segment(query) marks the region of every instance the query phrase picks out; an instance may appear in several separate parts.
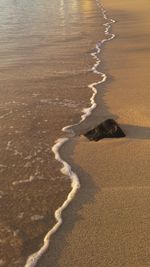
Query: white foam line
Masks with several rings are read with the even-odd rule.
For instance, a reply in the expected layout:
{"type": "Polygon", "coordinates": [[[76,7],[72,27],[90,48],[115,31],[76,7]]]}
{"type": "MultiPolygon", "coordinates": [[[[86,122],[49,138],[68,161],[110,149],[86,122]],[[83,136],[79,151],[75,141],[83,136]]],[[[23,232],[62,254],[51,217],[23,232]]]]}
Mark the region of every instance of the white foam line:
{"type": "MultiPolygon", "coordinates": [[[[70,138],[61,138],[56,141],[56,142],[52,149],[55,155],[55,159],[61,163],[63,167],[61,168],[61,172],[69,177],[71,181],[71,190],[61,207],[60,207],[55,211],[55,215],[56,223],[53,227],[46,235],[44,239],[44,243],[42,247],[36,252],[28,257],[27,261],[24,267],[35,267],[37,262],[38,262],[41,257],[46,251],[48,249],[51,237],[59,228],[62,223],[62,213],[64,209],[65,209],[74,198],[77,192],[80,187],[80,184],[78,176],[72,170],[70,165],[65,161],[61,158],[59,151],[62,146],[70,140],[70,138]]],[[[74,131],[70,128],[73,126],[78,125],[82,122],[89,116],[91,115],[93,109],[95,109],[96,105],[95,100],[94,100],[97,93],[97,91],[96,86],[100,84],[105,82],[107,78],[106,74],[101,72],[96,69],[100,66],[101,61],[98,56],[100,54],[101,50],[101,46],[106,42],[111,40],[116,36],[113,34],[109,33],[110,27],[111,29],[111,24],[115,22],[114,20],[110,19],[107,18],[106,10],[103,7],[99,2],[100,1],[96,0],[98,7],[100,7],[102,13],[105,20],[107,20],[107,23],[103,24],[106,28],[105,29],[105,34],[107,38],[101,41],[96,44],[96,51],[90,54],[96,60],[96,62],[92,68],[91,71],[96,74],[101,76],[101,80],[98,82],[93,83],[87,86],[93,91],[93,94],[91,98],[90,97],[91,106],[82,110],[83,114],[81,116],[81,120],[76,124],[67,126],[62,129],[62,131],[69,133],[73,134],[74,136],[74,131]]]]}
{"type": "Polygon", "coordinates": [[[21,180],[17,181],[13,181],[12,184],[12,185],[16,185],[26,183],[31,183],[34,179],[35,181],[35,177],[31,176],[31,177],[28,178],[30,179],[21,180]]]}
{"type": "Polygon", "coordinates": [[[60,157],[59,150],[62,145],[66,143],[69,139],[70,138],[62,138],[57,140],[55,145],[52,147],[52,151],[53,151],[55,155],[55,159],[61,163],[62,163],[63,167],[61,168],[61,172],[65,175],[69,176],[71,180],[71,187],[72,189],[68,195],[62,206],[58,208],[55,212],[55,218],[57,222],[56,223],[52,229],[47,233],[44,239],[44,243],[40,250],[36,252],[30,256],[29,257],[26,263],[25,267],[34,267],[43,254],[47,249],[48,248],[51,236],[57,231],[62,223],[62,217],[61,215],[63,211],[69,204],[73,199],[76,194],[77,191],[80,187],[80,185],[78,177],[71,169],[71,166],[60,157]]]}
{"type": "Polygon", "coordinates": [[[96,50],[95,52],[91,53],[91,55],[96,61],[96,62],[92,68],[91,70],[96,74],[101,76],[101,80],[97,82],[93,83],[87,86],[93,91],[93,94],[91,98],[90,97],[91,106],[82,110],[81,120],[77,124],[69,125],[63,128],[62,131],[67,132],[73,135],[74,135],[74,131],[70,128],[77,125],[78,125],[83,122],[86,118],[90,116],[92,112],[96,107],[97,106],[94,99],[97,94],[97,91],[96,86],[97,86],[102,83],[104,83],[107,79],[107,75],[104,73],[97,70],[98,66],[100,65],[101,61],[99,58],[99,53],[100,55],[102,45],[106,42],[110,41],[115,38],[115,34],[109,32],[109,31],[111,28],[111,24],[115,23],[115,20],[111,19],[108,19],[106,12],[106,11],[100,3],[96,0],[96,2],[99,8],[100,8],[104,18],[107,22],[103,24],[105,26],[105,30],[104,32],[107,38],[97,43],[95,48],[96,50]]]}

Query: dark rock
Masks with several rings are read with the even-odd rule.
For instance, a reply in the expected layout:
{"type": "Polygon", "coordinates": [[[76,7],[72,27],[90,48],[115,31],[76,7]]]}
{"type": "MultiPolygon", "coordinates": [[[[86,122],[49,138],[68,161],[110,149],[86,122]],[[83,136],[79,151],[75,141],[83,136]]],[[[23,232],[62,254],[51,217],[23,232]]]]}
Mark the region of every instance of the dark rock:
{"type": "Polygon", "coordinates": [[[89,140],[92,140],[97,141],[104,138],[118,138],[125,137],[125,135],[121,128],[119,126],[115,121],[116,120],[111,119],[107,119],[91,130],[84,134],[89,140]]]}

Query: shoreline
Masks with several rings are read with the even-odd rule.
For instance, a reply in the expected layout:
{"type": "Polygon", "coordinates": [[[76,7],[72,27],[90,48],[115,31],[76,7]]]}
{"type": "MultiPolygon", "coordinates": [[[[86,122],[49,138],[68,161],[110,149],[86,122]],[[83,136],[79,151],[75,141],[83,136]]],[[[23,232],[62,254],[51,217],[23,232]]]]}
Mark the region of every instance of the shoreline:
{"type": "Polygon", "coordinates": [[[92,72],[96,74],[101,76],[101,80],[97,82],[92,83],[88,85],[88,89],[89,87],[93,93],[90,99],[91,106],[82,110],[81,118],[79,123],[71,125],[65,126],[61,129],[65,133],[69,133],[72,137],[65,138],[61,138],[55,141],[55,143],[52,148],[56,160],[61,163],[63,167],[60,170],[61,173],[69,177],[71,182],[71,188],[72,188],[63,204],[55,212],[55,216],[56,222],[54,226],[50,229],[44,238],[43,242],[44,242],[43,246],[36,252],[29,256],[26,262],[25,267],[33,267],[37,265],[41,258],[46,252],[48,250],[50,241],[53,236],[59,229],[63,222],[62,218],[62,214],[68,206],[74,199],[80,187],[80,183],[78,175],[72,169],[72,165],[65,161],[63,155],[61,158],[61,153],[59,152],[64,146],[66,142],[70,147],[70,142],[72,143],[73,136],[76,135],[72,128],[79,126],[91,115],[93,110],[95,109],[97,105],[95,101],[95,97],[98,93],[97,86],[103,83],[107,80],[107,75],[99,70],[98,69],[101,63],[100,55],[103,44],[112,40],[116,37],[114,34],[109,32],[111,25],[116,22],[111,18],[107,18],[107,10],[96,0],[97,7],[99,8],[104,18],[107,22],[103,23],[105,36],[106,38],[98,42],[95,47],[95,51],[90,54],[92,58],[96,60],[96,61],[91,69],[92,72]]]}
{"type": "MultiPolygon", "coordinates": [[[[103,140],[97,143],[89,142],[83,137],[77,137],[71,140],[67,147],[62,148],[63,157],[71,164],[81,179],[81,186],[82,190],[63,214],[65,221],[62,228],[58,231],[56,236],[53,238],[50,250],[38,264],[38,267],[54,265],[59,266],[81,266],[98,266],[120,266],[147,266],[149,265],[148,250],[148,227],[149,187],[150,187],[148,178],[149,170],[147,163],[148,162],[149,140],[149,124],[146,107],[142,117],[138,111],[136,114],[136,109],[139,103],[139,99],[136,94],[136,90],[128,92],[124,104],[121,98],[122,94],[118,83],[116,92],[114,91],[115,85],[111,86],[113,90],[105,94],[105,100],[113,114],[117,114],[120,123],[127,133],[127,138],[120,140],[103,140]],[[135,100],[135,111],[132,107],[132,114],[135,116],[130,116],[130,112],[125,114],[127,110],[128,102],[129,98],[128,94],[134,96],[135,100]],[[113,99],[119,95],[119,99],[113,99]],[[125,116],[123,120],[123,113],[125,116]]],[[[108,56],[107,59],[112,64],[106,66],[115,74],[122,73],[120,69],[115,72],[115,68],[111,69],[114,58],[108,56]]],[[[111,49],[107,48],[107,52],[104,52],[111,56],[112,50],[117,44],[115,43],[111,49]]],[[[129,73],[125,65],[125,72],[129,73]]],[[[127,59],[130,57],[127,52],[127,59]]],[[[106,1],[108,6],[110,1],[106,1]]],[[[117,5],[119,1],[114,1],[117,5]]],[[[121,60],[117,59],[120,64],[121,60]]],[[[129,75],[130,82],[132,81],[129,75]]],[[[147,91],[144,91],[145,96],[147,91]]]]}

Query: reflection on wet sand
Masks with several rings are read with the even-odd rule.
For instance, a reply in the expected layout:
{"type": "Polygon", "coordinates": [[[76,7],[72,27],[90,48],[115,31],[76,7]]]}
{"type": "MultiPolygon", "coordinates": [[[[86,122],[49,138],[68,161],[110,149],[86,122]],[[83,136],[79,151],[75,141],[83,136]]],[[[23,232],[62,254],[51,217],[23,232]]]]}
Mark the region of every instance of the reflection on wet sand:
{"type": "Polygon", "coordinates": [[[98,38],[102,40],[103,30],[95,3],[75,0],[68,1],[58,0],[54,1],[44,0],[30,1],[6,0],[0,2],[0,77],[0,163],[0,211],[1,215],[0,222],[0,250],[1,266],[14,267],[19,267],[23,265],[27,256],[39,248],[45,234],[54,222],[54,212],[61,204],[70,190],[70,180],[59,172],[60,165],[55,161],[51,148],[57,138],[62,136],[61,129],[65,126],[79,121],[82,108],[88,106],[92,92],[88,89],[87,85],[98,79],[90,70],[93,63],[89,52],[94,48],[98,38]]]}

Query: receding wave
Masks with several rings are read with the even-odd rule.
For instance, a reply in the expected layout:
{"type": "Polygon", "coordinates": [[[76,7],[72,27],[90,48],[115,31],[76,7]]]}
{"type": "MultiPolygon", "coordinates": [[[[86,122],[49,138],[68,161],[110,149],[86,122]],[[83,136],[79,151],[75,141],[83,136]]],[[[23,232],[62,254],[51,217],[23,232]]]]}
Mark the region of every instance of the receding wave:
{"type": "Polygon", "coordinates": [[[80,125],[90,114],[91,116],[92,111],[96,106],[95,97],[98,91],[97,90],[97,86],[100,84],[105,82],[108,76],[104,73],[99,71],[98,68],[101,62],[99,55],[101,51],[102,47],[104,43],[112,40],[115,36],[114,34],[110,33],[111,24],[115,22],[113,19],[109,19],[107,16],[107,12],[106,11],[102,5],[98,0],[96,0],[97,5],[100,9],[103,15],[104,20],[106,20],[106,23],[102,24],[105,26],[105,38],[97,43],[95,48],[95,52],[92,52],[91,55],[95,60],[95,64],[94,65],[91,69],[95,74],[100,76],[100,80],[97,82],[89,84],[88,86],[92,91],[93,92],[92,96],[90,100],[91,104],[91,106],[83,109],[80,121],[76,124],[67,126],[62,129],[63,132],[71,133],[71,136],[68,138],[61,138],[57,140],[52,148],[52,152],[53,151],[55,155],[55,159],[61,163],[62,165],[61,172],[69,177],[71,181],[71,190],[63,204],[55,211],[55,215],[56,223],[50,230],[46,235],[43,242],[43,246],[36,252],[28,257],[25,267],[34,267],[41,257],[46,251],[48,249],[51,237],[59,228],[63,221],[62,220],[62,213],[63,211],[69,204],[74,198],[76,194],[80,187],[80,184],[79,179],[77,175],[72,169],[70,165],[65,161],[63,159],[60,154],[60,148],[64,145],[69,142],[69,141],[74,135],[74,131],[70,128],[73,126],[80,125]]]}

